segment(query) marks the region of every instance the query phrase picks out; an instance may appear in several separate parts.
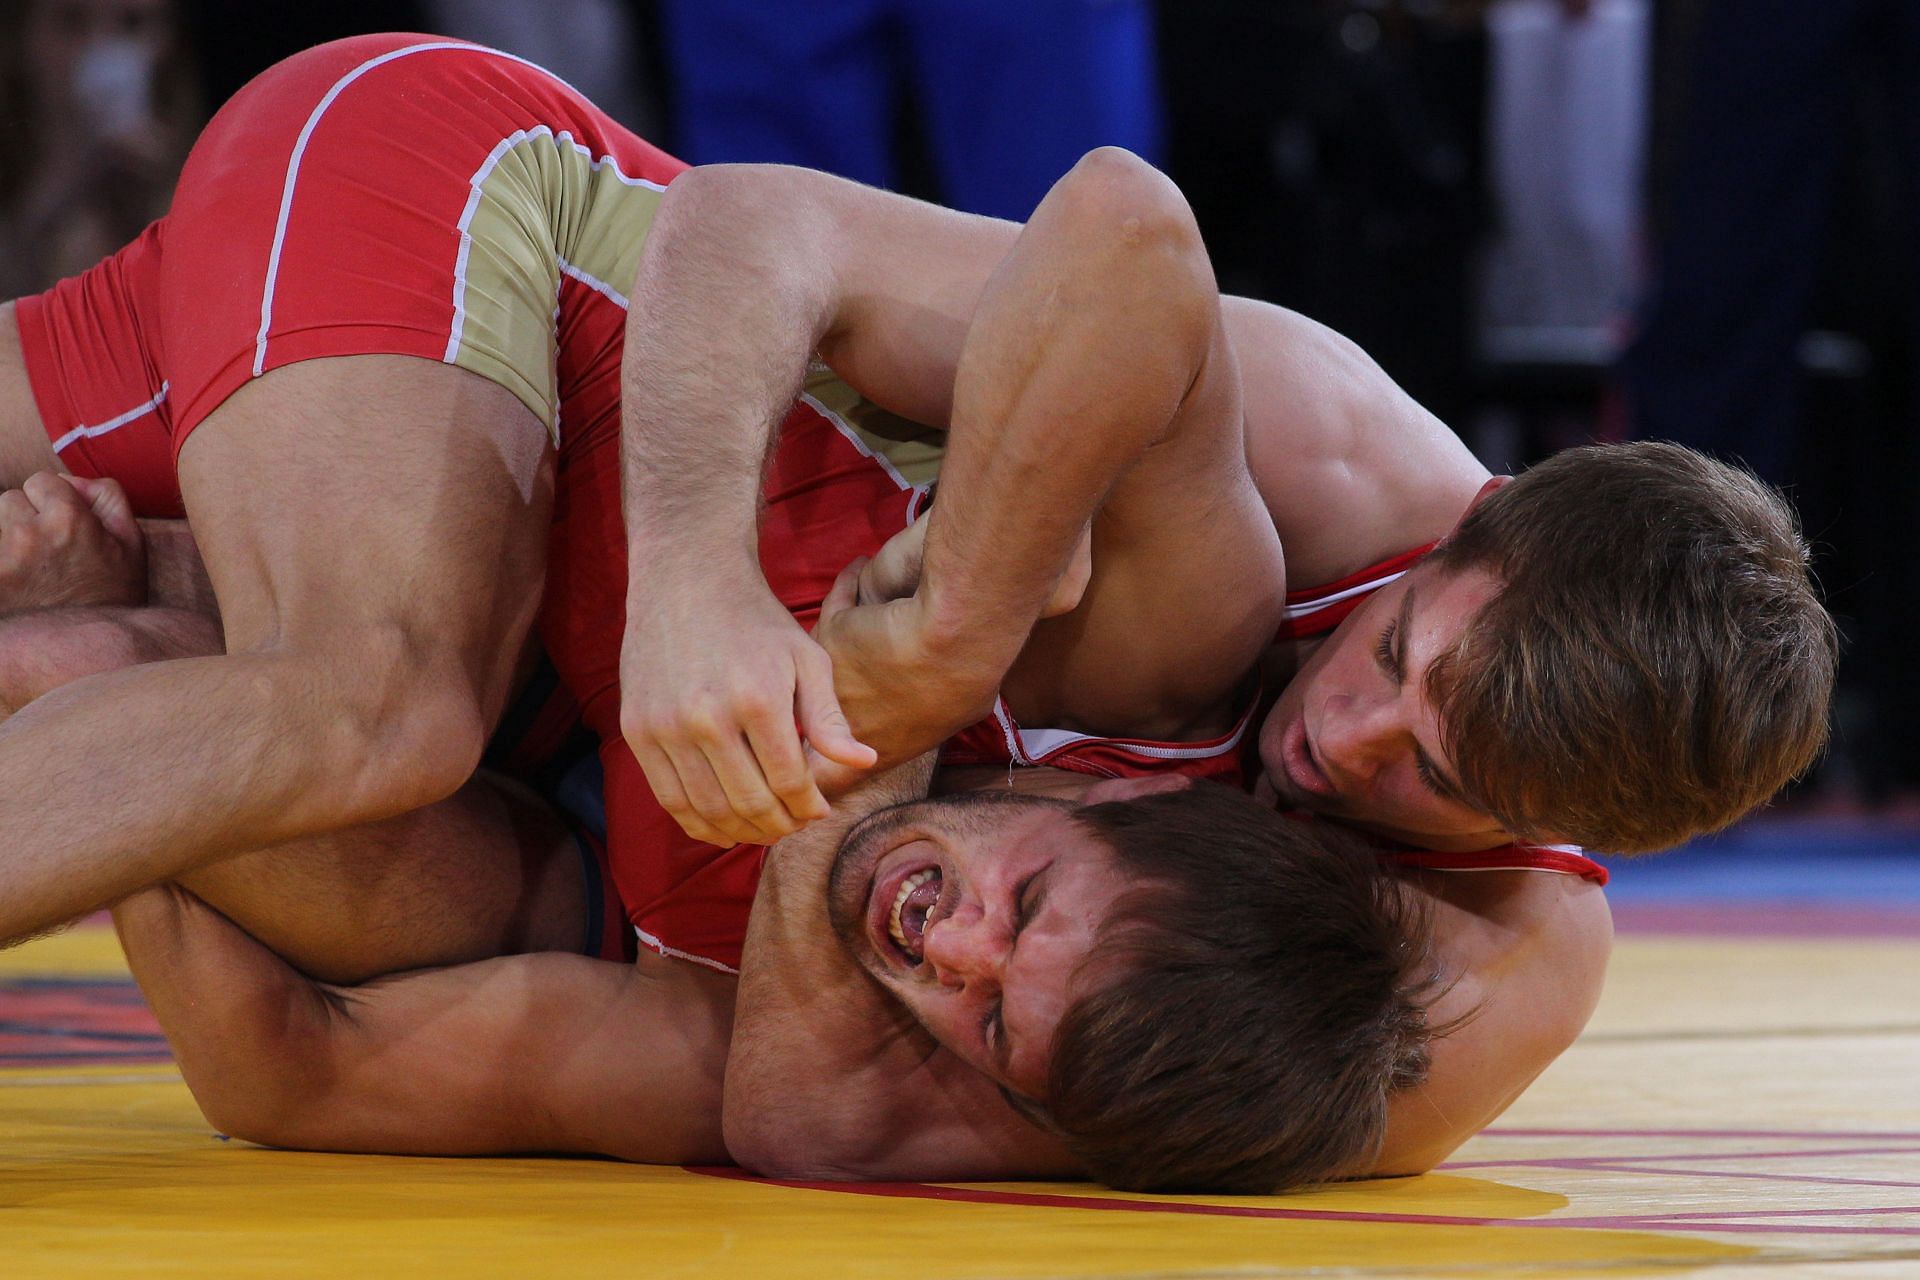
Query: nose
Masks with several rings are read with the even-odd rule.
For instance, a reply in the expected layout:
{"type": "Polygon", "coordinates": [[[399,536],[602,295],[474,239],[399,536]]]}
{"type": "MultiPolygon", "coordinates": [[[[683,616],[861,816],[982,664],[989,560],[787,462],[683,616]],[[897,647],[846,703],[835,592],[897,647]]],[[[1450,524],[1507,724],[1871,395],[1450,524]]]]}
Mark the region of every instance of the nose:
{"type": "Polygon", "coordinates": [[[999,984],[1006,949],[999,930],[988,922],[979,910],[964,908],[928,927],[922,939],[923,957],[933,968],[936,978],[945,986],[956,989],[988,983],[999,984]]]}
{"type": "Polygon", "coordinates": [[[1341,791],[1363,791],[1397,751],[1406,734],[1398,698],[1355,694],[1329,698],[1313,746],[1323,766],[1341,791]]]}

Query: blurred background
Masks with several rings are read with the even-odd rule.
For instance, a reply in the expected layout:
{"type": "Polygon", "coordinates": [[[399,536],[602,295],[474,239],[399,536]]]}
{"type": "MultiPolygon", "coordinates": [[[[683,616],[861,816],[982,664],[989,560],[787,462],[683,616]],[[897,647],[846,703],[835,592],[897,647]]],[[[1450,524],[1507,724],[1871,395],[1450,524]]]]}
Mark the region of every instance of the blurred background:
{"type": "Polygon", "coordinates": [[[37,291],[114,250],[165,209],[173,177],[201,122],[242,82],[275,60],[321,40],[381,29],[436,31],[504,47],[554,70],[638,131],[692,161],[774,160],[815,166],[979,212],[1019,218],[1085,149],[1124,144],[1165,166],[1190,197],[1225,289],[1294,307],[1352,336],[1499,471],[1591,438],[1669,437],[1745,462],[1794,497],[1818,554],[1819,577],[1848,637],[1833,753],[1788,805],[1820,816],[1870,814],[1920,826],[1920,665],[1909,654],[1920,619],[1920,419],[1913,376],[1920,288],[1914,250],[1920,157],[1920,5],[1908,0],[783,0],[322,0],[270,8],[251,0],[0,0],[0,297],[37,291]]]}

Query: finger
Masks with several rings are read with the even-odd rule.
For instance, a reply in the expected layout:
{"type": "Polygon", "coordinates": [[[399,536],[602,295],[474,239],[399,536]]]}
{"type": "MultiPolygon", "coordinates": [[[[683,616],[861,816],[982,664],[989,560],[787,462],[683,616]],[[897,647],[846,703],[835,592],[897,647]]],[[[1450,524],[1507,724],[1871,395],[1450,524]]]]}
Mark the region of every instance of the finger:
{"type": "Polygon", "coordinates": [[[629,744],[658,802],[690,838],[706,843],[722,845],[734,843],[703,820],[693,809],[679,775],[670,758],[650,741],[636,742],[630,739],[629,744]]]}
{"type": "Polygon", "coordinates": [[[821,605],[816,629],[827,625],[834,616],[855,605],[858,601],[861,574],[870,562],[870,557],[861,556],[855,558],[840,571],[821,605]]]}
{"type": "Polygon", "coordinates": [[[669,750],[685,791],[694,817],[716,836],[703,837],[721,845],[761,842],[759,829],[737,813],[705,750],[682,744],[669,750]]]}
{"type": "Polygon", "coordinates": [[[808,770],[800,733],[791,710],[783,709],[780,713],[747,718],[745,725],[748,744],[770,789],[788,814],[799,824],[826,817],[830,809],[808,770]]]}
{"type": "Polygon", "coordinates": [[[142,537],[129,495],[119,481],[109,478],[92,478],[65,474],[62,479],[77,492],[111,535],[120,542],[130,544],[142,537]]]}
{"type": "Polygon", "coordinates": [[[71,517],[81,515],[86,509],[85,502],[74,489],[54,472],[41,471],[29,476],[22,486],[22,491],[27,500],[43,515],[59,512],[71,517]]]}
{"type": "Polygon", "coordinates": [[[709,822],[733,834],[738,842],[768,844],[797,830],[800,824],[774,795],[745,734],[738,732],[722,740],[703,744],[708,765],[725,798],[726,814],[718,816],[702,811],[709,822]]]}
{"type": "Polygon", "coordinates": [[[21,490],[15,489],[0,493],[0,531],[30,524],[37,516],[37,510],[21,490]]]}
{"type": "MultiPolygon", "coordinates": [[[[795,711],[808,744],[823,757],[852,768],[863,769],[872,767],[878,760],[877,752],[854,736],[834,691],[832,662],[825,652],[816,647],[800,655],[797,674],[795,711]]],[[[836,582],[835,591],[839,592],[841,584],[836,582]]]]}

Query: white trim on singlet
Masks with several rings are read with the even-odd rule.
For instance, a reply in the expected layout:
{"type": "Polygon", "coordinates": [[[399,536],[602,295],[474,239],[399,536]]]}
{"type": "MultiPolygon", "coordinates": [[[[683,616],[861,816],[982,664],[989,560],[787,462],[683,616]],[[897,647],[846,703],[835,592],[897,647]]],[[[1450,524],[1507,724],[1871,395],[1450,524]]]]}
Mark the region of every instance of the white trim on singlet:
{"type": "Polygon", "coordinates": [[[509,53],[462,41],[434,41],[390,50],[355,67],[334,83],[309,115],[290,154],[261,303],[261,322],[257,333],[252,375],[258,377],[263,372],[278,272],[300,168],[309,140],[326,112],[345,89],[366,73],[389,62],[418,53],[441,50],[463,50],[505,59],[537,71],[577,94],[570,84],[537,64],[509,53]]]}
{"type": "Polygon", "coordinates": [[[142,404],[97,424],[76,426],[57,439],[51,447],[57,455],[80,440],[95,438],[108,434],[156,410],[167,399],[171,383],[163,381],[160,391],[153,398],[142,404]]]}
{"type": "Polygon", "coordinates": [[[638,940],[649,949],[664,956],[688,961],[716,971],[736,976],[739,970],[724,963],[670,946],[659,938],[635,926],[635,932],[638,940]]]}
{"type": "Polygon", "coordinates": [[[1028,729],[1017,725],[1002,700],[996,700],[993,715],[1005,735],[1010,756],[1014,763],[1025,765],[1045,764],[1047,757],[1082,744],[1104,745],[1121,752],[1150,759],[1171,760],[1212,758],[1229,753],[1238,747],[1251,720],[1250,716],[1243,717],[1231,735],[1219,742],[1190,746],[1145,743],[1059,729],[1028,729]]]}
{"type": "Polygon", "coordinates": [[[841,417],[812,395],[801,391],[797,399],[809,406],[826,419],[864,456],[878,463],[901,490],[912,490],[919,488],[908,481],[887,458],[870,447],[856,430],[841,417]]]}
{"type": "Polygon", "coordinates": [[[573,279],[606,298],[623,310],[629,310],[629,298],[612,285],[595,277],[575,266],[563,257],[559,257],[558,262],[560,274],[573,279]]]}
{"type": "Polygon", "coordinates": [[[1285,606],[1285,615],[1288,620],[1296,620],[1310,615],[1358,595],[1363,595],[1384,587],[1402,577],[1409,570],[1403,569],[1375,579],[1296,604],[1285,606]]]}

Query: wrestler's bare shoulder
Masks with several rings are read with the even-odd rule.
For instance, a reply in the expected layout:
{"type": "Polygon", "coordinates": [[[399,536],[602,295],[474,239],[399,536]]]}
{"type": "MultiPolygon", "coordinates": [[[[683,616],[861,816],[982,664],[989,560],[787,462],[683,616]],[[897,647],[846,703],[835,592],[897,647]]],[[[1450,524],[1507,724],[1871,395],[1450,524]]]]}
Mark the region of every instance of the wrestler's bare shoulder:
{"type": "Polygon", "coordinates": [[[1244,392],[1247,461],[1287,550],[1289,581],[1303,586],[1334,580],[1447,533],[1489,475],[1450,429],[1412,399],[1356,344],[1318,322],[1282,307],[1237,296],[1223,299],[1223,314],[1240,368],[1244,392]]]}
{"type": "Polygon", "coordinates": [[[1529,870],[1468,873],[1416,872],[1409,878],[1431,905],[1440,993],[1428,1011],[1429,1025],[1444,1032],[1431,1046],[1431,1069],[1425,1082],[1396,1096],[1390,1103],[1389,1142],[1373,1172],[1381,1175],[1428,1170],[1495,1118],[1580,1034],[1598,1002],[1612,943],[1611,917],[1601,887],[1578,877],[1529,870]]]}

